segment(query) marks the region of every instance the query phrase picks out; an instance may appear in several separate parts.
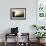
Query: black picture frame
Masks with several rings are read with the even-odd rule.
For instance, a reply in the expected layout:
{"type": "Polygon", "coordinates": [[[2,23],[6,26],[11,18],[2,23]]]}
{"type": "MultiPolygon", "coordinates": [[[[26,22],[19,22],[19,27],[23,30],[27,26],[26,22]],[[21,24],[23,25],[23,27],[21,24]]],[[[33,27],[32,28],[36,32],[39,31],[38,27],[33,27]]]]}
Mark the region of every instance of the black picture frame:
{"type": "Polygon", "coordinates": [[[26,8],[10,8],[10,19],[13,20],[25,20],[26,18],[26,8]]]}

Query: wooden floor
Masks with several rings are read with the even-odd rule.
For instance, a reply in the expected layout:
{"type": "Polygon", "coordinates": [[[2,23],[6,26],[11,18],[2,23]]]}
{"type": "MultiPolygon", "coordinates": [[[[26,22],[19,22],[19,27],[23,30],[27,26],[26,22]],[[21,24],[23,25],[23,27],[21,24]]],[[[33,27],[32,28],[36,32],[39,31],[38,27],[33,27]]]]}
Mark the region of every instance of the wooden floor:
{"type": "MultiPolygon", "coordinates": [[[[14,43],[10,42],[10,44],[9,42],[7,46],[15,46],[15,41],[14,43]]],[[[37,46],[37,43],[32,42],[31,44],[30,42],[30,46],[37,46]]],[[[3,41],[2,44],[0,41],[0,46],[4,46],[4,45],[3,41]]],[[[42,44],[44,45],[40,45],[42,46],[46,46],[46,43],[42,44]]]]}

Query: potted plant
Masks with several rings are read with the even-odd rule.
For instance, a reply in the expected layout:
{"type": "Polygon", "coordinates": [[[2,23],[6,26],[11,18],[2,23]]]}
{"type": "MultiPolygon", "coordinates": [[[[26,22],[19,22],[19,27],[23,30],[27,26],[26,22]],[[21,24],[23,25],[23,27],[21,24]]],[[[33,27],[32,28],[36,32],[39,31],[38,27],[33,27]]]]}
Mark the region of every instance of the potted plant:
{"type": "Polygon", "coordinates": [[[43,38],[46,38],[43,36],[46,36],[45,34],[46,34],[45,32],[36,32],[33,34],[37,39],[38,43],[42,43],[39,41],[43,38]]]}

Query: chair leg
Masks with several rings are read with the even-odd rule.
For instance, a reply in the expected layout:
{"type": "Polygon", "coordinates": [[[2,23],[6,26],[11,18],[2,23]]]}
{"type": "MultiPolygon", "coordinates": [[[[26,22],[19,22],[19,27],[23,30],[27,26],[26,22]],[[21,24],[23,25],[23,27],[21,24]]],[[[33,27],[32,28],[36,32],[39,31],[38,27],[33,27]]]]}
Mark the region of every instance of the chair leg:
{"type": "Polygon", "coordinates": [[[5,46],[7,46],[7,42],[5,41],[4,45],[5,43],[5,46]]]}
{"type": "Polygon", "coordinates": [[[5,40],[4,43],[5,41],[5,46],[7,46],[7,32],[5,35],[5,40]]]}

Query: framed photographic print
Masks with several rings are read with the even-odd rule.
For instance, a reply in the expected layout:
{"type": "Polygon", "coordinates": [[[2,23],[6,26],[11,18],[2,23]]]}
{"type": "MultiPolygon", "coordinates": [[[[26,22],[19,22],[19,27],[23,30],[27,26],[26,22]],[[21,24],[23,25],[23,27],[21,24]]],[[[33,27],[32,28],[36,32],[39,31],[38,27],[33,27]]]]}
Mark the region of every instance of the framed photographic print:
{"type": "Polygon", "coordinates": [[[13,20],[25,20],[26,18],[26,8],[11,8],[10,11],[10,19],[13,20]]]}

